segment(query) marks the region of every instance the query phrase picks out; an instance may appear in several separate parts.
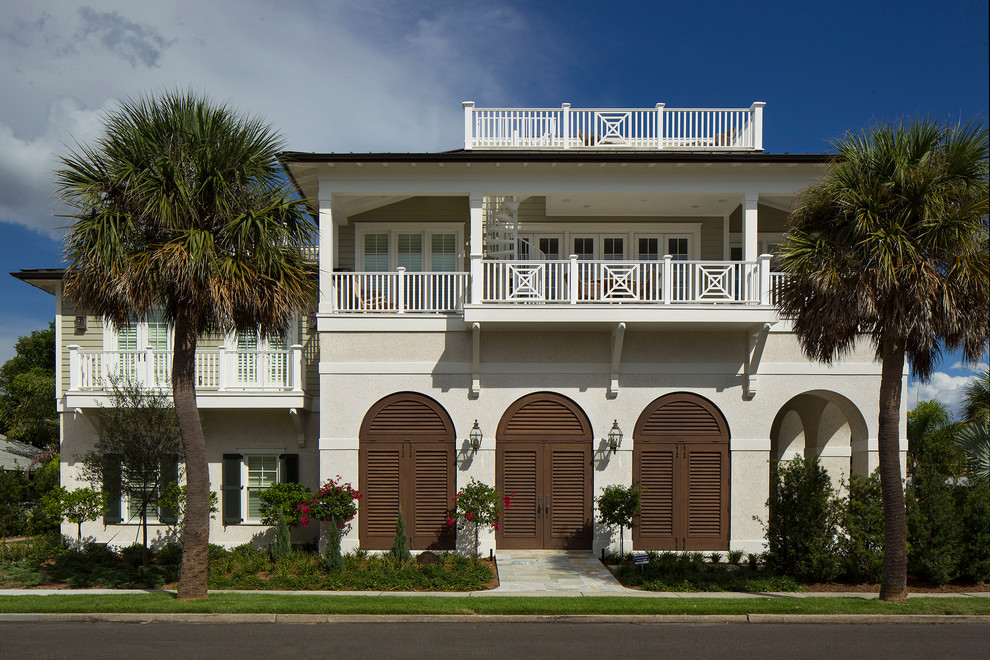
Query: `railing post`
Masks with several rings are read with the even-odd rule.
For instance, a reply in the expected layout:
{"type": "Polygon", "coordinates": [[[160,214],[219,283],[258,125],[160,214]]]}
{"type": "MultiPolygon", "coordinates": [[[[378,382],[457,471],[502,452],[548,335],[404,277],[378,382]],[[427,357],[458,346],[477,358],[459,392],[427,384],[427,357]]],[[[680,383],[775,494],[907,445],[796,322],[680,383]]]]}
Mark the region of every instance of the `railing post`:
{"type": "Polygon", "coordinates": [[[662,283],[662,294],[664,304],[670,304],[672,296],[672,255],[664,255],[663,260],[662,283]]]}
{"type": "Polygon", "coordinates": [[[149,389],[153,388],[157,385],[156,380],[155,368],[154,351],[152,347],[146,346],[144,353],[145,365],[144,370],[144,380],[143,384],[145,388],[149,389]]]}
{"type": "Polygon", "coordinates": [[[576,304],[578,299],[578,256],[574,254],[569,255],[568,292],[568,299],[570,304],[576,304]]]}
{"type": "Polygon", "coordinates": [[[750,109],[752,114],[753,140],[753,148],[759,151],[763,151],[763,113],[765,102],[754,102],[750,109]]]}
{"type": "Polygon", "coordinates": [[[69,353],[69,391],[79,390],[81,386],[82,375],[81,370],[81,363],[79,351],[80,347],[76,344],[67,346],[69,353]]]}
{"type": "Polygon", "coordinates": [[[402,314],[405,312],[405,274],[406,268],[401,266],[397,268],[397,280],[396,291],[397,299],[396,303],[397,313],[402,314]]]}
{"type": "Polygon", "coordinates": [[[217,364],[217,379],[218,391],[225,391],[227,387],[227,381],[228,377],[227,370],[228,369],[227,358],[228,354],[225,347],[221,345],[218,349],[217,364]]]}
{"type": "Polygon", "coordinates": [[[303,374],[302,345],[298,344],[294,344],[290,348],[291,387],[293,392],[301,392],[303,388],[303,374]]]}
{"type": "Polygon", "coordinates": [[[483,298],[484,281],[483,268],[483,264],[481,255],[471,255],[470,286],[470,300],[471,304],[480,304],[483,298]]]}
{"type": "Polygon", "coordinates": [[[767,254],[763,254],[759,256],[759,264],[758,268],[759,274],[759,301],[761,305],[771,305],[770,278],[770,265],[771,255],[767,254]]]}
{"type": "Polygon", "coordinates": [[[562,123],[563,149],[569,149],[570,147],[569,143],[570,137],[570,125],[569,116],[571,104],[569,103],[562,103],[562,123]]]}
{"type": "Polygon", "coordinates": [[[664,103],[656,103],[656,129],[657,149],[663,149],[663,116],[665,105],[664,103]]]}
{"type": "Polygon", "coordinates": [[[475,102],[471,101],[465,101],[461,103],[464,110],[464,121],[465,149],[469,150],[473,148],[473,117],[475,102]]]}

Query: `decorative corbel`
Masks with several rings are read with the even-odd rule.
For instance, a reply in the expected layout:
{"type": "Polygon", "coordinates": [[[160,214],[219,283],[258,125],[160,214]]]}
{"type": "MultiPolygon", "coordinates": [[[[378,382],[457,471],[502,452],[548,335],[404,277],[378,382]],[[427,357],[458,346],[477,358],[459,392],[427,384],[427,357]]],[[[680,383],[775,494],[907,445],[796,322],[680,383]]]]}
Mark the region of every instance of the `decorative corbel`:
{"type": "Polygon", "coordinates": [[[626,324],[624,323],[619,323],[613,328],[611,336],[611,364],[609,385],[607,393],[607,398],[612,399],[616,398],[618,394],[619,386],[618,382],[621,359],[621,355],[626,324]]]}
{"type": "Polygon", "coordinates": [[[745,366],[744,398],[751,399],[756,396],[758,370],[772,323],[765,323],[760,327],[749,333],[745,366]]]}
{"type": "Polygon", "coordinates": [[[305,435],[303,413],[304,409],[298,408],[293,408],[288,411],[296,429],[296,441],[299,448],[305,447],[305,435]]]}
{"type": "Polygon", "coordinates": [[[471,327],[472,331],[472,367],[471,384],[469,392],[469,398],[474,399],[480,397],[480,323],[474,322],[471,327]]]}

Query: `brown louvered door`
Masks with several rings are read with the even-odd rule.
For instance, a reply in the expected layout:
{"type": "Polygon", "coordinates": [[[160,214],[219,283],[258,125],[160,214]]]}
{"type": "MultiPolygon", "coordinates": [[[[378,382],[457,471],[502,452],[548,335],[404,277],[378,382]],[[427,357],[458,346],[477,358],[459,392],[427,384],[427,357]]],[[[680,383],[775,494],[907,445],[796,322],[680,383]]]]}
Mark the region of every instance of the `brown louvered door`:
{"type": "Polygon", "coordinates": [[[728,445],[698,444],[682,444],[682,470],[686,484],[684,502],[684,522],[682,550],[694,550],[728,549],[728,508],[727,495],[729,491],[728,476],[728,445]]]}
{"type": "Polygon", "coordinates": [[[531,549],[543,547],[543,507],[541,474],[543,445],[537,442],[514,442],[506,446],[498,446],[496,489],[505,494],[512,493],[511,507],[504,510],[497,538],[499,547],[509,549],[531,549]]]}
{"type": "Polygon", "coordinates": [[[634,481],[645,489],[641,497],[641,513],[637,525],[633,530],[635,548],[641,549],[674,550],[679,530],[675,528],[675,521],[678,517],[675,512],[676,444],[652,444],[646,447],[637,448],[633,457],[634,481]]]}
{"type": "Polygon", "coordinates": [[[400,490],[404,443],[400,441],[378,441],[373,443],[362,444],[360,451],[360,482],[363,495],[359,503],[359,533],[362,547],[369,549],[382,549],[391,547],[400,499],[400,490]]]}
{"type": "Polygon", "coordinates": [[[547,443],[544,447],[544,499],[549,501],[549,510],[544,509],[544,547],[550,549],[590,549],[592,545],[591,498],[591,447],[586,443],[573,442],[569,443],[547,443]]]}
{"type": "Polygon", "coordinates": [[[429,441],[376,441],[362,444],[360,480],[363,485],[363,497],[359,504],[361,546],[367,549],[387,549],[392,546],[399,505],[401,505],[411,548],[416,550],[431,549],[454,549],[453,531],[446,523],[452,504],[454,489],[454,448],[452,443],[429,441]]]}
{"type": "Polygon", "coordinates": [[[510,549],[591,549],[592,536],[591,515],[591,447],[585,443],[571,442],[511,442],[497,450],[497,489],[504,493],[514,493],[511,508],[505,509],[498,535],[499,547],[510,549]]]}
{"type": "Polygon", "coordinates": [[[454,489],[454,446],[450,443],[424,442],[410,442],[408,446],[410,478],[406,480],[403,496],[403,509],[411,549],[454,549],[453,528],[446,523],[452,504],[454,489]]]}

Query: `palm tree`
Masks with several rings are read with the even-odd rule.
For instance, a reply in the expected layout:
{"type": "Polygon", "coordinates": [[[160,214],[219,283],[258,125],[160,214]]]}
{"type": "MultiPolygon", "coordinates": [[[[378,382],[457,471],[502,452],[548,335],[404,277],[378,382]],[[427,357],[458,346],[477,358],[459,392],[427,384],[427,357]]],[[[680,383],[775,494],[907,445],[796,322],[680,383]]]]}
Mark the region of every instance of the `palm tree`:
{"type": "Polygon", "coordinates": [[[967,385],[964,391],[963,412],[965,419],[956,437],[957,442],[966,457],[971,475],[990,480],[990,370],[986,370],[982,376],[974,377],[967,385]]]}
{"type": "Polygon", "coordinates": [[[984,375],[975,377],[966,385],[963,395],[963,421],[987,425],[990,421],[990,369],[984,371],[984,375]]]}
{"type": "Polygon", "coordinates": [[[272,336],[285,332],[294,312],[310,305],[316,286],[298,247],[310,243],[314,229],[305,203],[291,198],[277,160],[282,138],[259,119],[248,117],[193,92],[170,91],[157,98],[144,96],[123,102],[104,117],[105,134],[92,146],[80,146],[61,159],[62,168],[56,171],[57,187],[76,218],[66,237],[68,268],[66,292],[80,306],[106,318],[117,329],[158,309],[174,328],[172,392],[186,463],[187,494],[179,599],[206,598],[207,551],[210,514],[208,469],[203,432],[195,399],[194,360],[198,336],[253,329],[272,336]]]}
{"type": "Polygon", "coordinates": [[[929,379],[940,359],[942,347],[961,348],[966,361],[976,361],[985,350],[990,312],[990,273],[988,253],[988,132],[982,124],[949,127],[928,119],[877,128],[836,141],[837,156],[827,167],[821,181],[802,192],[799,208],[790,216],[782,256],[783,270],[790,274],[779,308],[789,318],[807,357],[828,364],[850,350],[859,339],[869,340],[881,365],[878,430],[879,454],[885,522],[884,565],[880,597],[885,600],[903,600],[906,586],[906,544],[905,511],[899,459],[899,414],[904,358],[910,360],[913,376],[929,379]]]}

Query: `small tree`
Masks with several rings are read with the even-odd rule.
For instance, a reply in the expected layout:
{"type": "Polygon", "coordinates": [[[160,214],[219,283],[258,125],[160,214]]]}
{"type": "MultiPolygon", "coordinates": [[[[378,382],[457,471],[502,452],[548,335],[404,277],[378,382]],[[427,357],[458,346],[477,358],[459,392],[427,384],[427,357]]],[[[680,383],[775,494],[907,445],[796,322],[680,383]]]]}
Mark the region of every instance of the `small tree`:
{"type": "Polygon", "coordinates": [[[396,530],[391,552],[395,560],[400,563],[410,560],[412,556],[410,551],[402,509],[400,504],[396,524],[396,530]]]}
{"type": "Polygon", "coordinates": [[[641,513],[641,495],[645,490],[634,484],[630,486],[612,485],[603,488],[602,493],[596,500],[601,521],[606,525],[619,527],[620,550],[620,557],[624,556],[623,537],[622,533],[624,528],[632,529],[635,525],[635,517],[641,513]]]}
{"type": "Polygon", "coordinates": [[[112,380],[111,406],[101,406],[101,426],[98,439],[93,449],[81,456],[83,474],[90,483],[100,486],[107,497],[114,497],[118,491],[138,504],[145,551],[148,544],[147,519],[149,507],[153,506],[169,484],[178,480],[177,464],[182,450],[175,413],[170,401],[164,394],[145,389],[130,380],[112,380]]]}
{"type": "Polygon", "coordinates": [[[77,545],[81,545],[81,526],[84,522],[97,519],[103,515],[105,508],[103,494],[99,491],[86,487],[70,491],[62,486],[58,486],[43,499],[43,505],[45,513],[56,520],[63,520],[77,524],[77,545]]]}
{"type": "Polygon", "coordinates": [[[284,516],[279,512],[276,517],[275,539],[270,548],[271,557],[273,561],[278,561],[278,559],[291,556],[292,551],[289,528],[284,516]]]}
{"type": "Polygon", "coordinates": [[[492,487],[472,478],[469,484],[456,493],[453,499],[455,510],[448,520],[448,525],[472,524],[474,537],[473,552],[473,557],[478,558],[479,538],[479,527],[488,527],[498,531],[501,514],[504,508],[511,508],[511,499],[515,493],[505,495],[497,491],[492,487]]]}
{"type": "Polygon", "coordinates": [[[327,524],[327,540],[325,561],[330,570],[338,572],[343,569],[343,560],[340,550],[340,536],[350,529],[350,521],[357,515],[357,502],[363,495],[351,486],[350,482],[344,482],[338,474],[335,479],[328,479],[310,500],[296,505],[300,515],[299,523],[306,528],[311,520],[316,520],[327,524]]]}
{"type": "Polygon", "coordinates": [[[879,581],[882,575],[884,524],[880,478],[878,472],[874,471],[869,477],[856,474],[851,475],[848,487],[848,497],[843,500],[843,526],[845,533],[840,542],[847,564],[848,575],[855,579],[863,578],[873,581],[879,581]]]}
{"type": "Polygon", "coordinates": [[[300,524],[301,513],[299,508],[299,504],[311,502],[314,494],[310,489],[300,483],[278,483],[261,491],[259,510],[262,523],[268,525],[277,525],[279,516],[283,517],[288,526],[296,526],[300,524]]]}
{"type": "MultiPolygon", "coordinates": [[[[179,486],[177,482],[172,481],[168,484],[163,492],[159,496],[157,503],[160,509],[172,512],[174,516],[172,522],[166,522],[172,536],[177,536],[184,520],[186,508],[186,497],[187,489],[186,485],[179,486]]],[[[209,495],[210,511],[210,519],[214,521],[219,510],[219,499],[216,491],[211,490],[209,495]]]]}

